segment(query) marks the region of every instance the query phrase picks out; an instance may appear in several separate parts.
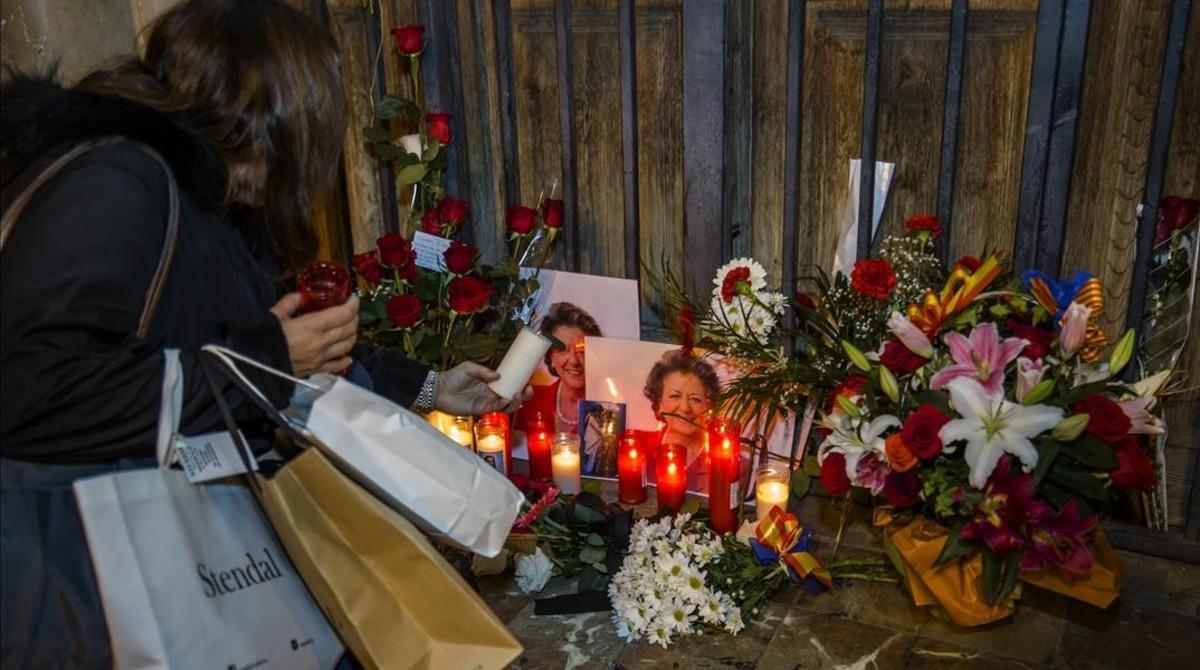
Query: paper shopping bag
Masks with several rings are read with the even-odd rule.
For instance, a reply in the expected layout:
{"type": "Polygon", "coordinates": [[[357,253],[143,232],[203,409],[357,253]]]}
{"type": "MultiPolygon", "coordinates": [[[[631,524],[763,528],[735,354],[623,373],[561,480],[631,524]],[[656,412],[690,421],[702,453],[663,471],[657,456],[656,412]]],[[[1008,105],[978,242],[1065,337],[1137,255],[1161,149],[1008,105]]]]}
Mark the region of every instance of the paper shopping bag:
{"type": "Polygon", "coordinates": [[[192,485],[182,472],[164,469],[141,469],[79,480],[73,486],[95,572],[116,668],[333,668],[344,650],[273,534],[252,493],[242,481],[192,485]]]}
{"type": "Polygon", "coordinates": [[[523,649],[498,618],[410,522],[339,471],[316,449],[308,448],[269,478],[258,476],[261,503],[305,581],[341,637],[359,661],[368,667],[430,669],[477,668],[502,668],[517,657],[523,649]]]}

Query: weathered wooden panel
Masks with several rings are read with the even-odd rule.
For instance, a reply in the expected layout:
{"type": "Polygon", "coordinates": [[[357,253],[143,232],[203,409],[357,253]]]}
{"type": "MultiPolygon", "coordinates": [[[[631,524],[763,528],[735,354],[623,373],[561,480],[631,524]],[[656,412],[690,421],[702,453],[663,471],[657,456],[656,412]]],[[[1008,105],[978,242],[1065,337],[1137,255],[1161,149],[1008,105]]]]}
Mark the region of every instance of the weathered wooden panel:
{"type": "Polygon", "coordinates": [[[777,282],[782,280],[784,255],[783,246],[783,229],[784,184],[787,119],[787,63],[789,4],[787,0],[768,0],[755,3],[753,43],[753,68],[750,178],[752,189],[751,214],[749,218],[750,254],[764,265],[770,278],[777,282]]]}

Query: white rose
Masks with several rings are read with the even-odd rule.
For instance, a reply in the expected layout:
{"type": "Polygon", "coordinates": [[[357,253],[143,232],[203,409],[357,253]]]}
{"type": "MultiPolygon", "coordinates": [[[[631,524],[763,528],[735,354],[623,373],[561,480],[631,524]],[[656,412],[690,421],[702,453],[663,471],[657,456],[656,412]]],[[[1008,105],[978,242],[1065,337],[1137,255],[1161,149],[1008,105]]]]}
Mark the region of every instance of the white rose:
{"type": "Polygon", "coordinates": [[[545,586],[551,576],[552,564],[550,560],[543,552],[539,546],[533,555],[526,554],[517,557],[515,574],[518,587],[525,593],[540,592],[545,586]]]}

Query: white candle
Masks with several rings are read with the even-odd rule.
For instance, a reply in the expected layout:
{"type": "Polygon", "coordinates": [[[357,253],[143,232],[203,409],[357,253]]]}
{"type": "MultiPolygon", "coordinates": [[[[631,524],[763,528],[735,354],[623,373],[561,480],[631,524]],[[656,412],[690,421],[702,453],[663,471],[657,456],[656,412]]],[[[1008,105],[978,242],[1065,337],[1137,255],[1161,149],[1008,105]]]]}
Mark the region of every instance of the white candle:
{"type": "Polygon", "coordinates": [[[505,445],[503,437],[499,435],[486,435],[479,438],[476,443],[476,448],[480,457],[502,473],[504,472],[504,455],[505,445]]]}
{"type": "Polygon", "coordinates": [[[768,515],[771,508],[775,506],[780,507],[781,511],[786,511],[789,493],[789,487],[787,483],[782,481],[763,481],[756,484],[756,514],[759,521],[768,515]]]}
{"type": "Polygon", "coordinates": [[[555,437],[552,449],[551,465],[553,482],[563,494],[578,494],[581,490],[581,482],[580,473],[581,467],[580,444],[578,435],[570,433],[558,433],[555,437]]]}
{"type": "Polygon", "coordinates": [[[452,440],[465,447],[471,448],[475,439],[470,417],[452,417],[444,426],[442,430],[452,440]]]}
{"type": "Polygon", "coordinates": [[[489,388],[499,396],[510,400],[522,390],[551,345],[551,341],[526,327],[521,329],[496,371],[500,374],[500,379],[489,384],[489,388]]]}

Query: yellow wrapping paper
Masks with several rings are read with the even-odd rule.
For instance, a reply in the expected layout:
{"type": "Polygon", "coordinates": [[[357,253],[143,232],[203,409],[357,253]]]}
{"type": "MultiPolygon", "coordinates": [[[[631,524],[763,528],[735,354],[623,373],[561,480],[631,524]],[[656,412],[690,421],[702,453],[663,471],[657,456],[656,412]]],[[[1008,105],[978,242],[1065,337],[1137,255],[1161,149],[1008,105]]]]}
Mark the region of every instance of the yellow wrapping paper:
{"type": "Polygon", "coordinates": [[[1026,583],[1062,594],[1101,608],[1107,608],[1120,594],[1120,586],[1123,575],[1123,564],[1120,557],[1112,547],[1102,529],[1097,525],[1091,545],[1094,561],[1093,569],[1087,574],[1070,581],[1054,570],[1044,570],[1036,572],[1023,572],[1019,578],[1026,583]]]}

